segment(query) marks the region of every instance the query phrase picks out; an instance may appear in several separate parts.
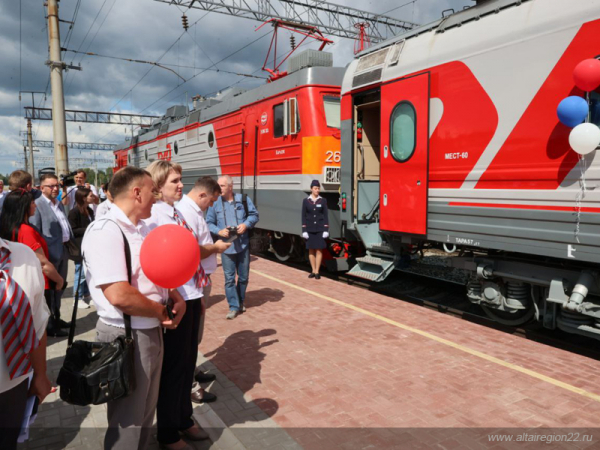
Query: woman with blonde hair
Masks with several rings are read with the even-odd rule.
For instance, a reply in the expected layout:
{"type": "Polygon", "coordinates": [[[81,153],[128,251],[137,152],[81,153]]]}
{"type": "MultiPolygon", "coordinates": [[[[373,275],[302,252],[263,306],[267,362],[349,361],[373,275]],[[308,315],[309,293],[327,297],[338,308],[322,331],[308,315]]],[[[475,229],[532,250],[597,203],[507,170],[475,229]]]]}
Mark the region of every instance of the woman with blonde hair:
{"type": "MultiPolygon", "coordinates": [[[[161,447],[171,450],[191,449],[180,437],[180,432],[191,440],[208,439],[208,434],[195,423],[192,418],[193,411],[191,397],[192,386],[198,350],[197,343],[200,319],[202,313],[201,302],[204,287],[208,285],[208,279],[200,264],[196,273],[186,284],[177,289],[186,301],[186,311],[178,327],[173,330],[167,330],[164,336],[164,353],[157,410],[157,439],[161,447]]],[[[184,227],[194,234],[196,240],[200,230],[193,230],[175,205],[183,196],[182,169],[180,165],[169,161],[159,160],[152,163],[148,168],[158,192],[157,202],[153,206],[151,218],[146,222],[151,229],[162,225],[176,224],[184,227]]],[[[218,251],[222,245],[209,244],[199,245],[204,258],[218,251]]],[[[204,392],[205,401],[214,401],[216,396],[204,392]]]]}

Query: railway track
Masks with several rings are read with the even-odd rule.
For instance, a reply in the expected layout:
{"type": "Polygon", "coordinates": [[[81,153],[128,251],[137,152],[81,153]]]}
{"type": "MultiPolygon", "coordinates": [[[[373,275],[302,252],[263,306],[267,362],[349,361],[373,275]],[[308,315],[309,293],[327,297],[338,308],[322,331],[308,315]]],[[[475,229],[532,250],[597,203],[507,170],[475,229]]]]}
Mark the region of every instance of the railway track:
{"type": "MultiPolygon", "coordinates": [[[[454,274],[447,276],[439,265],[431,265],[414,262],[410,270],[395,270],[384,282],[375,283],[342,273],[332,273],[325,271],[321,275],[330,279],[355,286],[399,300],[408,302],[484,326],[590,358],[600,359],[597,340],[583,336],[567,333],[559,329],[551,330],[543,328],[540,323],[534,322],[518,327],[505,326],[488,317],[480,306],[472,303],[466,297],[465,279],[461,283],[461,277],[454,274]]],[[[259,255],[275,262],[308,272],[309,265],[302,261],[293,261],[281,262],[270,252],[259,255]]]]}

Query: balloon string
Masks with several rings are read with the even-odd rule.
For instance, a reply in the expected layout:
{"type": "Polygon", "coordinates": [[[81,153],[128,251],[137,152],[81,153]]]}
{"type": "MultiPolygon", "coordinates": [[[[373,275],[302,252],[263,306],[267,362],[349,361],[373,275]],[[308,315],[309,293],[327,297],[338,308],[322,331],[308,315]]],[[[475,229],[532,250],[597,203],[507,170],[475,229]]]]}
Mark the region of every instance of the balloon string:
{"type": "Polygon", "coordinates": [[[576,198],[576,225],[575,236],[577,243],[580,243],[579,236],[580,232],[581,212],[581,208],[582,202],[585,197],[586,185],[585,173],[587,168],[585,159],[583,155],[579,155],[579,165],[581,174],[579,182],[580,188],[576,198]]]}

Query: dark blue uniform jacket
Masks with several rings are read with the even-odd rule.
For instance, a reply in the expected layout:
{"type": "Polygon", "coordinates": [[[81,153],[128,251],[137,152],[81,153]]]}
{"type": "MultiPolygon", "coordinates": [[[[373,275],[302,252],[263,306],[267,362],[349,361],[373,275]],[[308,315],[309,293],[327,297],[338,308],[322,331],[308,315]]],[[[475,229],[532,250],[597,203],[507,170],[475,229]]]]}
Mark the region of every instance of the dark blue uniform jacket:
{"type": "Polygon", "coordinates": [[[322,232],[330,230],[329,229],[327,202],[325,198],[319,197],[315,203],[307,198],[303,199],[302,210],[302,232],[322,232]]]}

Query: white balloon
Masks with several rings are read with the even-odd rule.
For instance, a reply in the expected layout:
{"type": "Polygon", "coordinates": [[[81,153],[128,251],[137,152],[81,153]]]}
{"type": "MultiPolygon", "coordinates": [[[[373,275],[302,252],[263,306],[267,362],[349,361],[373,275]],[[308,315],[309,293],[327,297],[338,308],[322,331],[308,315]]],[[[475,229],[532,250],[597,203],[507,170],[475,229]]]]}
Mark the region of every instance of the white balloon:
{"type": "Polygon", "coordinates": [[[594,124],[590,123],[583,123],[573,128],[569,136],[569,142],[572,149],[580,155],[587,155],[596,149],[600,143],[600,128],[594,124]]]}

